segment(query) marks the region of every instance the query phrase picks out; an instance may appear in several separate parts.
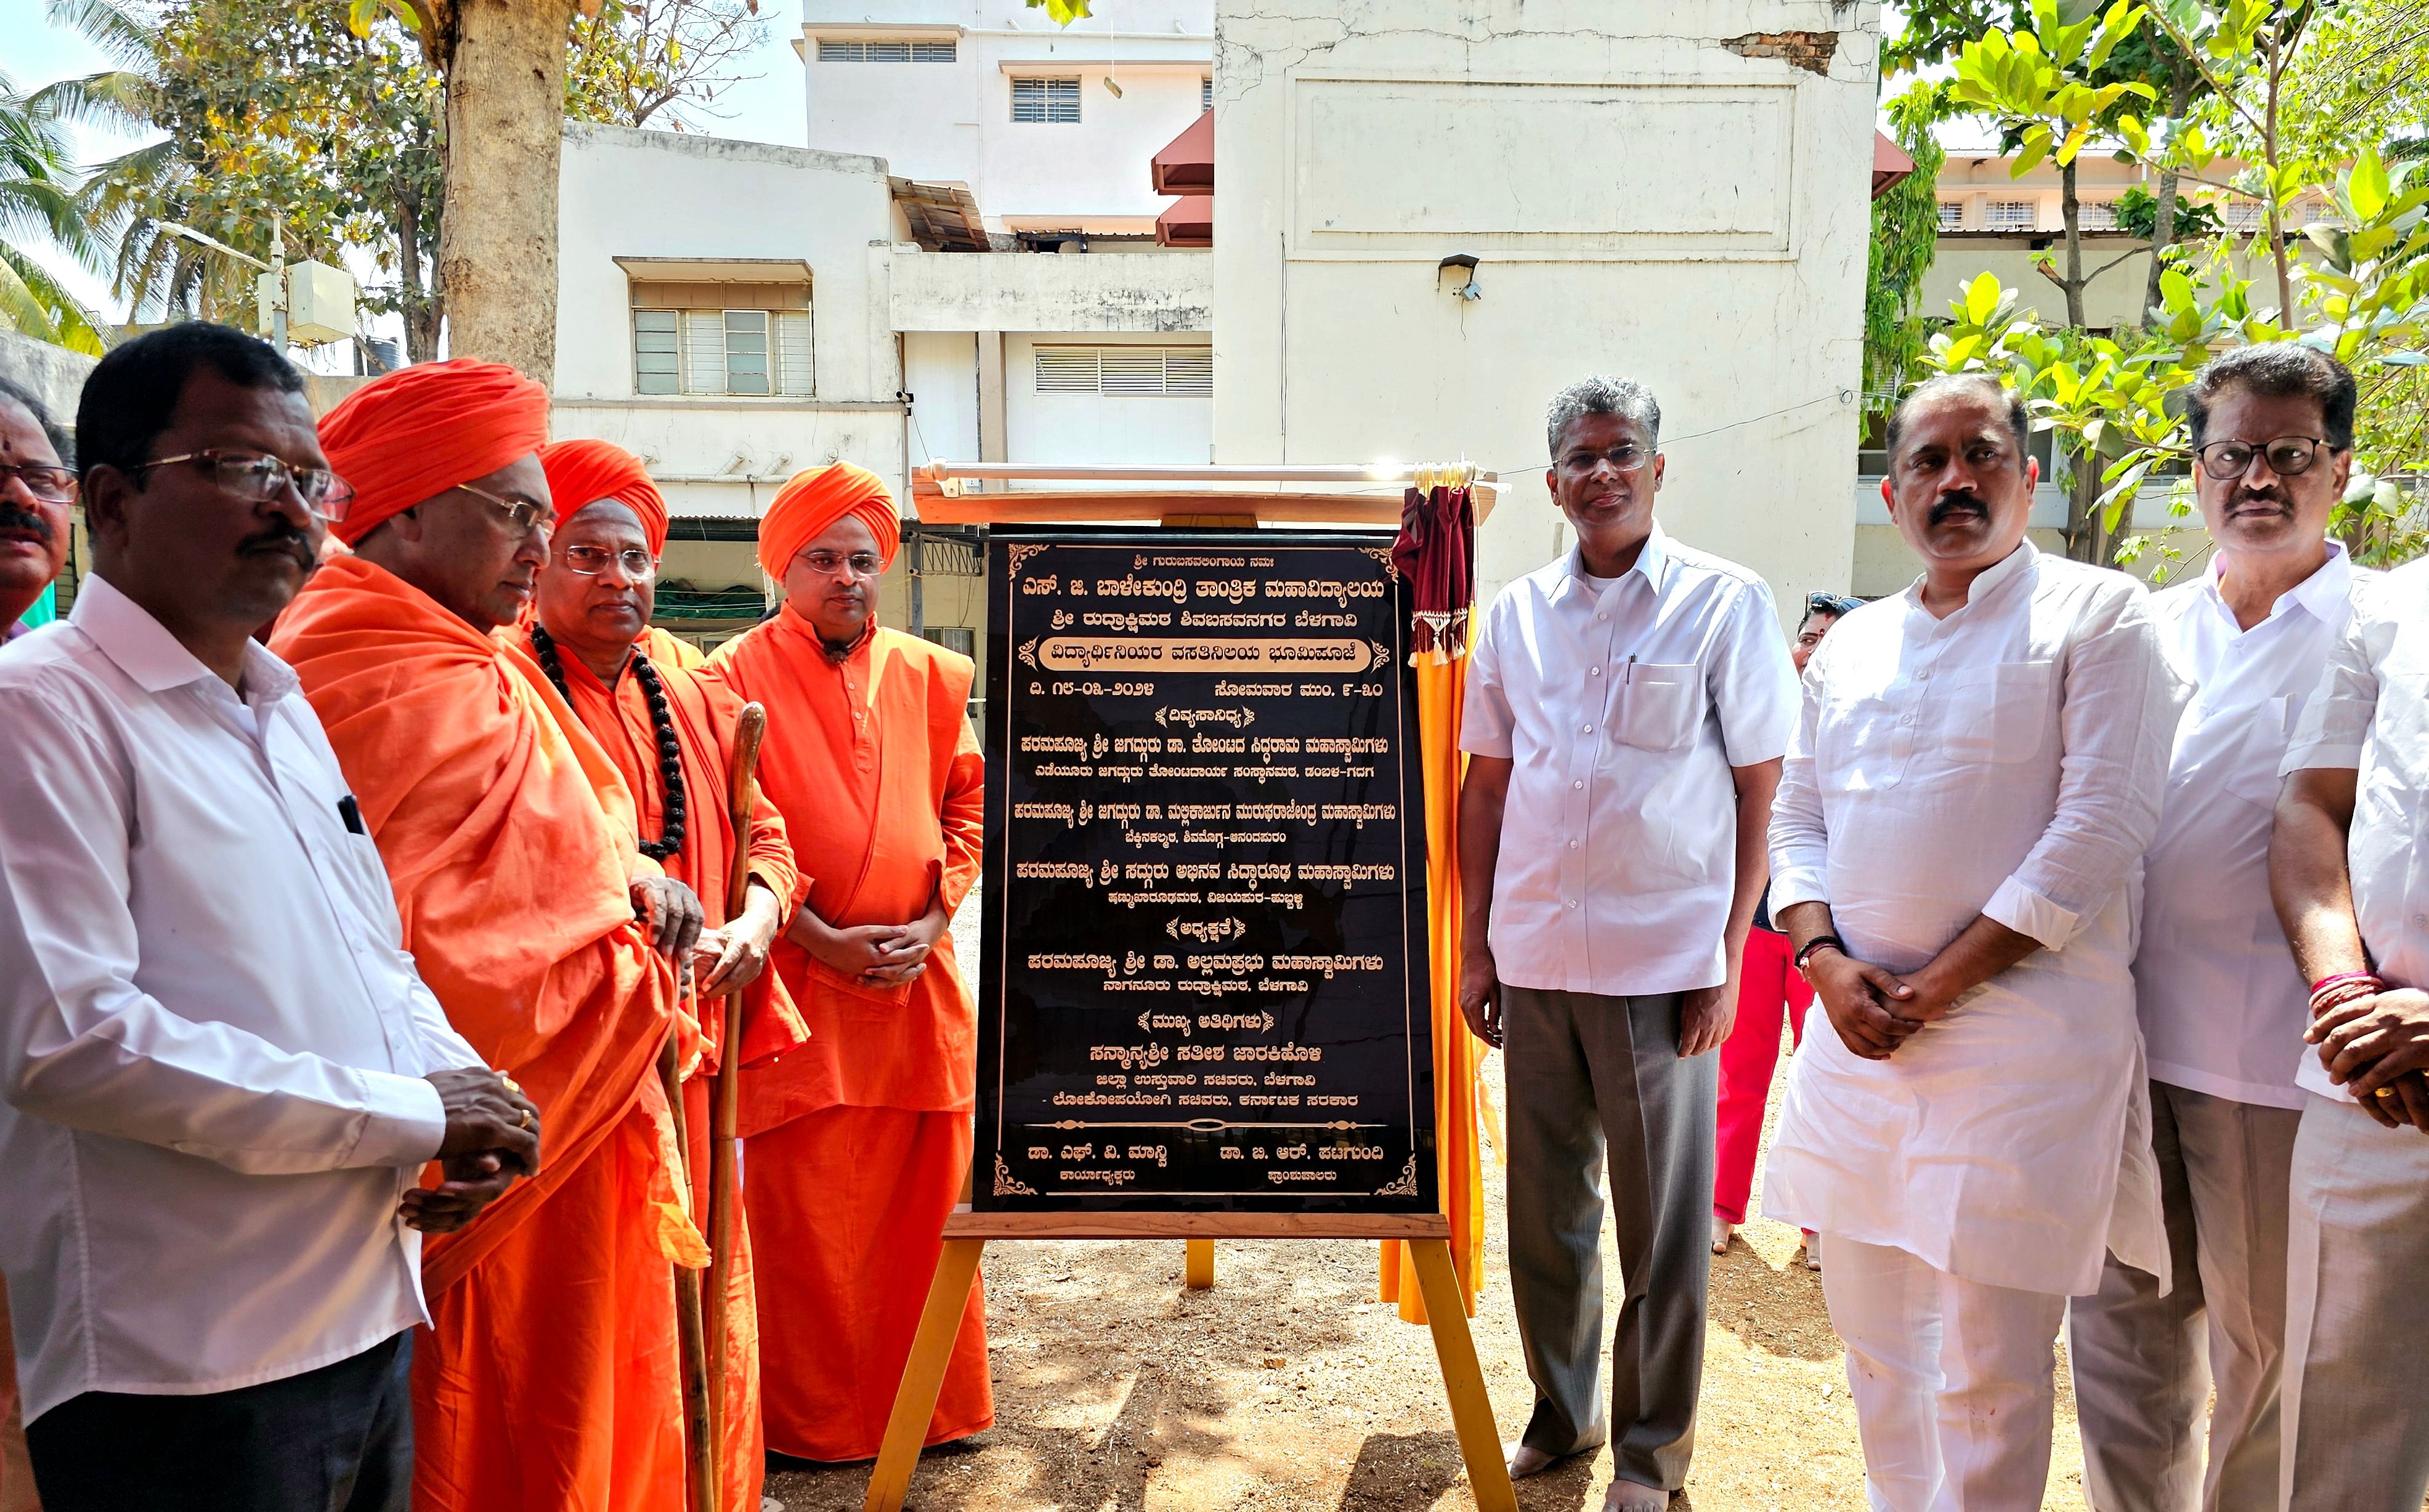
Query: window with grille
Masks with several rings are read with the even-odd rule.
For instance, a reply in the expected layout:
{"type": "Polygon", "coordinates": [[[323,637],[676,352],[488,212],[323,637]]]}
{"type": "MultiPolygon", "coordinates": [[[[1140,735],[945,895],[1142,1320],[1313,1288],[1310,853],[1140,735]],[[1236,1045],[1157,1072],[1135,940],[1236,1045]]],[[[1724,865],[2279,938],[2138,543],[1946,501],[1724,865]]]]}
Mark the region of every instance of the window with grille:
{"type": "Polygon", "coordinates": [[[1103,347],[1040,347],[1035,349],[1035,391],[1041,394],[1099,394],[1110,397],[1212,397],[1212,359],[1210,347],[1107,346],[1103,347]]]}
{"type": "Polygon", "coordinates": [[[1201,76],[1201,111],[1213,108],[1213,80],[1211,75],[1201,76]]]}
{"type": "Polygon", "coordinates": [[[1012,120],[1016,123],[1075,123],[1081,121],[1080,81],[1076,78],[1056,78],[1016,77],[1012,80],[1012,120]]]}
{"type": "Polygon", "coordinates": [[[2037,202],[2025,201],[2002,202],[1994,201],[1989,204],[1987,223],[1990,227],[2004,229],[2031,229],[2037,224],[2037,202]]]}
{"type": "Polygon", "coordinates": [[[2116,208],[2113,201],[2081,201],[2078,205],[2078,227],[2085,230],[2112,230],[2117,226],[2116,208]]]}
{"type": "Polygon", "coordinates": [[[922,631],[923,638],[966,657],[975,658],[975,630],[967,627],[927,627],[922,631]]]}
{"type": "Polygon", "coordinates": [[[1940,201],[1937,207],[1939,227],[1951,228],[1961,226],[1963,222],[1963,206],[1960,202],[1949,201],[1940,201]]]}
{"type": "Polygon", "coordinates": [[[636,393],[646,395],[813,395],[813,318],[808,310],[715,310],[637,309],[634,311],[636,393]]]}
{"type": "Polygon", "coordinates": [[[895,62],[950,63],[957,60],[957,41],[897,41],[839,40],[821,40],[818,43],[818,61],[822,62],[895,62]]]}
{"type": "Polygon", "coordinates": [[[2239,197],[2225,204],[2222,216],[2223,223],[2234,230],[2247,232],[2258,229],[2265,221],[2265,207],[2256,200],[2239,197]]]}

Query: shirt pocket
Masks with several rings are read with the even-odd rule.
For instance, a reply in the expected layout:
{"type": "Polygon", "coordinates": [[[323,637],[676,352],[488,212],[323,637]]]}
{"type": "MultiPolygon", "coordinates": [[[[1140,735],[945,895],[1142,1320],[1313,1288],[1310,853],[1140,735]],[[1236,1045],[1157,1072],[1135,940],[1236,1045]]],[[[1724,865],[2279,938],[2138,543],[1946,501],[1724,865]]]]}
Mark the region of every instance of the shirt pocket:
{"type": "Polygon", "coordinates": [[[1615,734],[1621,743],[1643,749],[1672,752],[1689,746],[1700,726],[1704,708],[1704,683],[1698,664],[1662,665],[1629,663],[1625,671],[1615,734]]]}
{"type": "Polygon", "coordinates": [[[2047,660],[2006,663],[1952,672],[1943,686],[1943,737],[1951,761],[2006,765],[2026,761],[2040,752],[2053,719],[2049,695],[2054,666],[2047,660]]]}
{"type": "Polygon", "coordinates": [[[2292,724],[2300,710],[2300,700],[2289,695],[2261,700],[2238,715],[2245,722],[2241,737],[2234,747],[2224,786],[2235,797],[2273,810],[2282,790],[2279,770],[2286,752],[2292,724]]]}

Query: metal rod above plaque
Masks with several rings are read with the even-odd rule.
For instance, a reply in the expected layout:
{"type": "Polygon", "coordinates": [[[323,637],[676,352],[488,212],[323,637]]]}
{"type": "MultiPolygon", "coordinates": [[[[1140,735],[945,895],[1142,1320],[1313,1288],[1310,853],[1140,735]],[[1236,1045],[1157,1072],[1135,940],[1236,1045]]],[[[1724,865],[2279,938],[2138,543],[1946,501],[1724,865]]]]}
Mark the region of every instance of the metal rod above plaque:
{"type": "Polygon", "coordinates": [[[1108,529],[995,533],[988,546],[991,617],[985,710],[986,814],[975,1212],[1415,1214],[1438,1212],[1426,897],[1426,839],[1413,674],[1405,663],[1406,608],[1386,534],[1108,529]]]}

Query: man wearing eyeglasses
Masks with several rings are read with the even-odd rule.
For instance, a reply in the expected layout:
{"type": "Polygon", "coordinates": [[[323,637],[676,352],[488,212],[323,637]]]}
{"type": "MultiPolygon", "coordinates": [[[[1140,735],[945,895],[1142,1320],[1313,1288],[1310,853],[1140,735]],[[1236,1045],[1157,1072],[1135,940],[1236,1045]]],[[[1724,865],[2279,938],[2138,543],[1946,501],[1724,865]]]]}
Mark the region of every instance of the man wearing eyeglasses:
{"type": "Polygon", "coordinates": [[[2303,1107],[2315,1094],[2350,1101],[2302,1045],[2309,994],[2270,900],[2268,859],[2282,759],[2350,615],[2357,570],[2326,529],[2350,474],[2355,380],[2335,358],[2291,341],[2241,348],[2209,363],[2188,392],[2197,498],[2215,550],[2206,571],[2157,595],[2151,605],[2173,665],[2196,692],[2177,724],[2161,824],[2148,854],[2135,988],[2149,1063],[2152,1129],[2174,1285],[2163,1294],[2154,1276],[2109,1257],[2097,1294],[2072,1300],[2070,1339],[2089,1497],[2102,1512],[2261,1512],[2277,1507],[2280,1452],[2279,1373],[2285,1345],[2290,1175],[2303,1107]]]}
{"type": "Polygon", "coordinates": [[[699,934],[699,899],[639,850],[633,793],[530,656],[492,637],[530,604],[555,516],[541,461],[550,402],[543,387],[504,366],[461,360],[410,367],[364,385],[321,421],[321,445],[357,494],[334,529],[354,551],[327,562],[279,621],[272,645],[294,665],[361,799],[362,821],[388,863],[405,924],[405,941],[457,1030],[528,1090],[549,1120],[552,1160],[474,1226],[424,1251],[433,1322],[414,1362],[419,1512],[586,1512],[669,1496],[684,1478],[672,1266],[707,1259],[680,1198],[659,1055],[678,1027],[678,974],[699,934]]]}
{"type": "Polygon", "coordinates": [[[62,462],[69,451],[68,437],[35,396],[9,380],[0,377],[0,641],[12,640],[31,630],[23,620],[64,569],[72,528],[69,510],[74,499],[74,473],[62,462]]]}
{"type": "Polygon", "coordinates": [[[1658,403],[1642,384],[1594,376],[1558,393],[1547,410],[1548,488],[1578,540],[1573,552],[1512,584],[1484,613],[1468,670],[1459,828],[1464,956],[1459,1001],[1471,1031],[1508,1051],[1511,1287],[1536,1400],[1508,1465],[1520,1477],[1611,1441],[1615,1471],[1605,1512],[1663,1507],[1688,1473],[1702,1364],[1714,1168],[1716,1051],[1731,1030],[1742,956],[1765,879],[1764,831],[1794,708],[1795,683],[1770,591],[1757,574],[1670,538],[1653,519],[1663,471],[1658,403]],[[1611,1410],[1599,1389],[1604,1290],[1598,1237],[1606,1210],[1596,1174],[1607,1169],[1625,1289],[1611,1340],[1611,1410]]]}
{"type": "MultiPolygon", "coordinates": [[[[603,440],[553,442],[538,452],[557,516],[549,564],[538,571],[533,617],[502,634],[537,663],[612,762],[636,800],[639,848],[701,897],[706,925],[695,956],[691,1007],[685,1023],[685,1124],[693,1212],[707,1213],[711,1145],[710,1079],[727,1055],[753,1064],[795,1049],[808,1037],[780,979],[763,972],[770,946],[792,910],[800,882],[783,818],[763,792],[746,831],[737,836],[730,816],[729,772],[743,700],[696,671],[702,658],[691,646],[649,624],[669,521],[666,502],[637,456],[603,440]],[[726,892],[736,846],[749,853],[746,904],[729,919],[726,892]],[[723,996],[730,990],[745,991],[740,1044],[725,1046],[723,996]]],[[[719,1469],[726,1512],[759,1512],[764,1465],[752,1257],[747,1224],[737,1222],[728,1287],[719,1469]]]]}
{"type": "MultiPolygon", "coordinates": [[[[709,672],[768,712],[762,781],[785,820],[807,891],[772,959],[812,1035],[807,1046],[743,1076],[748,1210],[759,1264],[763,1399],[768,1448],[796,1458],[844,1462],[876,1455],[941,1247],[941,1231],[970,1167],[976,1068],[975,1003],[955,957],[948,923],[980,875],[983,758],[964,711],[975,670],[968,658],[876,623],[878,583],[899,549],[900,521],[882,481],[860,467],[839,463],[798,474],[778,492],[760,526],[759,562],[785,592],[781,613],[716,650],[709,672]]],[[[933,1444],[978,1433],[993,1423],[982,1295],[973,1287],[925,1441],[933,1444]]]]}
{"type": "MultiPolygon", "coordinates": [[[[349,490],[326,467],[298,374],[269,345],[223,327],[191,321],[115,348],[88,378],[78,418],[81,484],[95,559],[67,623],[0,650],[0,730],[8,733],[0,830],[0,1266],[7,1274],[35,1480],[50,1512],[144,1507],[405,1512],[414,1442],[405,1386],[414,1327],[425,1320],[419,1237],[455,1234],[538,1163],[537,1109],[454,1030],[403,947],[396,903],[344,776],[292,670],[252,638],[312,573],[326,519],[344,511],[349,490]],[[443,1179],[427,1190],[416,1180],[435,1159],[443,1179]]],[[[20,469],[4,487],[65,491],[20,469]]]]}

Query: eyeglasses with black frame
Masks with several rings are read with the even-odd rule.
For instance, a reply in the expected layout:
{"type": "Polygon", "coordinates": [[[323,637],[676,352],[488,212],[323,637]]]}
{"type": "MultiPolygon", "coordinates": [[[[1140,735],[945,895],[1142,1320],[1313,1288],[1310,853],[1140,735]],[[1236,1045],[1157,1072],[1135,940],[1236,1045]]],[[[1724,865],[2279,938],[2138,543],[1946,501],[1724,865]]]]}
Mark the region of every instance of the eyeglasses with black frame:
{"type": "Polygon", "coordinates": [[[315,516],[332,523],[344,520],[355,491],[328,468],[293,466],[277,457],[240,450],[214,448],[151,460],[125,469],[130,477],[173,465],[190,464],[199,468],[223,493],[246,503],[273,502],[284,490],[291,490],[315,516]]]}
{"type": "Polygon", "coordinates": [[[2323,437],[2282,436],[2257,446],[2236,440],[2212,442],[2195,450],[2204,472],[2216,481],[2234,481],[2245,475],[2256,453],[2263,457],[2272,471],[2281,477],[2295,477],[2310,469],[2322,450],[2332,450],[2323,437]]]}
{"type": "Polygon", "coordinates": [[[41,464],[0,464],[0,484],[12,475],[38,501],[54,503],[68,503],[74,501],[77,489],[76,474],[67,468],[41,464]]]}
{"type": "Polygon", "coordinates": [[[657,559],[639,548],[612,551],[604,548],[586,545],[570,545],[559,549],[558,560],[568,569],[580,575],[594,576],[604,571],[611,562],[617,565],[627,578],[638,581],[653,578],[658,567],[657,559]]]}

